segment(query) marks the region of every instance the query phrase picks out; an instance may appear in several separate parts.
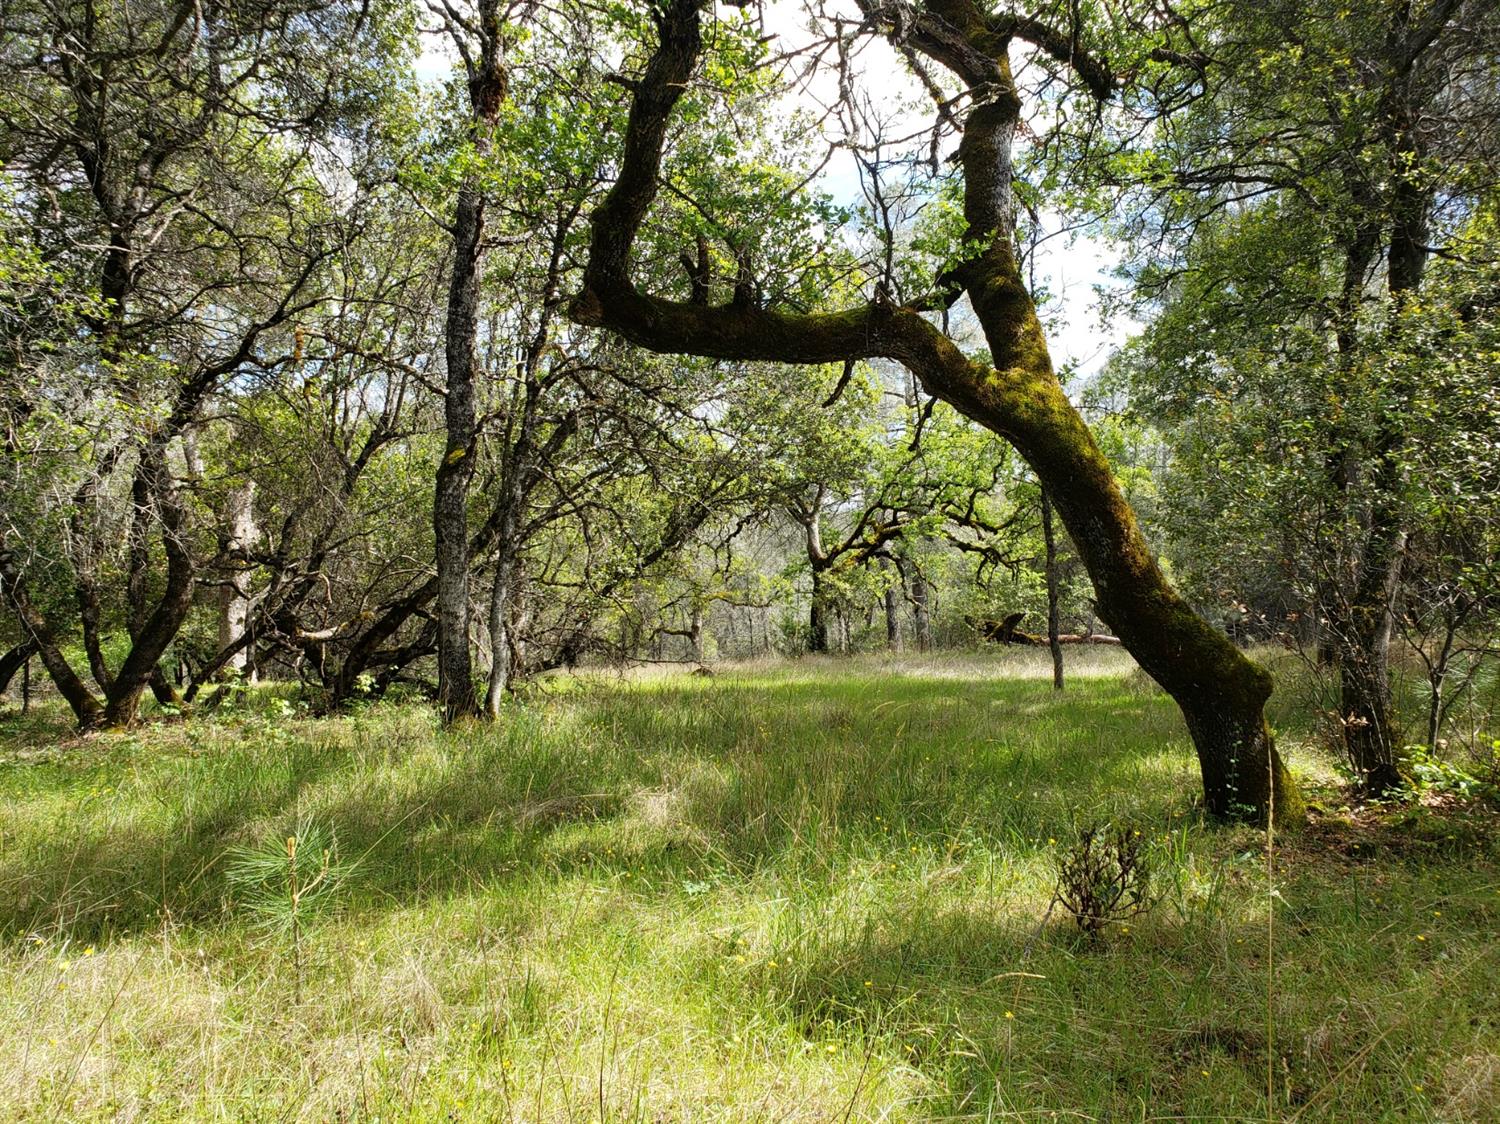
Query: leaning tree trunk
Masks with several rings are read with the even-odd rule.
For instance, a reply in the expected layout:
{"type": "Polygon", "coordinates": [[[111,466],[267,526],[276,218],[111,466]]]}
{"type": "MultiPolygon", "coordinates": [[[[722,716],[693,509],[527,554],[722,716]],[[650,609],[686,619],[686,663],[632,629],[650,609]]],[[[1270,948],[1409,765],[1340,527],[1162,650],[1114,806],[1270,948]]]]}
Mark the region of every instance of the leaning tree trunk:
{"type": "Polygon", "coordinates": [[[1272,691],[1271,677],[1198,616],[1172,588],[1157,564],[1106,459],[1054,375],[1044,333],[1015,257],[1011,153],[1022,105],[1009,66],[1009,36],[998,35],[974,0],[931,0],[929,21],[918,20],[910,40],[916,49],[954,70],[972,87],[990,93],[968,113],[957,156],[964,173],[964,210],[969,231],[994,232],[984,249],[959,267],[958,278],[972,303],[990,348],[993,369],[978,377],[971,364],[936,363],[927,377],[929,388],[969,416],[1009,439],[1041,479],[1093,580],[1099,613],[1140,664],[1178,702],[1197,750],[1207,806],[1218,815],[1266,814],[1273,804],[1285,814],[1300,815],[1293,784],[1272,743],[1263,708],[1272,691]],[[966,49],[955,51],[951,35],[958,31],[966,49]]]}
{"type": "Polygon", "coordinates": [[[721,306],[667,300],[639,292],[630,275],[631,248],[656,194],[662,150],[672,109],[690,81],[700,53],[700,0],[674,0],[658,13],[659,44],[634,88],[617,181],[595,212],[584,286],[569,310],[579,322],[603,326],[653,350],[741,360],[829,363],[880,356],[905,363],[931,393],[1012,442],[1046,487],[1094,584],[1100,614],[1140,663],[1179,704],[1198,753],[1207,808],[1218,815],[1300,816],[1295,787],[1275,751],[1263,713],[1272,679],[1195,613],[1170,586],[1150,550],[1104,456],[1053,374],[1042,330],[1014,257],[1009,151],[1021,108],[1008,65],[1009,34],[997,34],[972,0],[932,0],[896,30],[905,43],[953,70],[981,99],[966,115],[959,155],[965,177],[965,210],[969,229],[989,239],[956,273],[958,282],[970,298],[990,346],[992,365],[968,359],[919,309],[879,300],[841,312],[811,315],[763,309],[742,298],[721,306]]]}
{"type": "Polygon", "coordinates": [[[0,656],[0,697],[5,695],[15,674],[23,668],[37,649],[35,642],[29,639],[15,646],[0,656]]]}

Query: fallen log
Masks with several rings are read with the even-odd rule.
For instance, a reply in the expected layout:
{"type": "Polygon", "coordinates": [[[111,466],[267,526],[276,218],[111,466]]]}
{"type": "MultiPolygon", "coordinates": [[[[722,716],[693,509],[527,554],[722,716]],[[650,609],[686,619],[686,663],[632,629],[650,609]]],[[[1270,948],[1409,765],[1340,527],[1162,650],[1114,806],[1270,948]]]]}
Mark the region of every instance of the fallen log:
{"type": "MultiPolygon", "coordinates": [[[[1023,611],[1007,615],[1002,621],[966,618],[967,623],[974,627],[982,639],[996,643],[1046,647],[1049,642],[1047,636],[1031,634],[1020,630],[1019,625],[1026,615],[1023,611]]],[[[1068,633],[1058,635],[1059,643],[1069,645],[1095,645],[1118,646],[1122,643],[1119,638],[1111,635],[1094,633],[1068,633]]]]}

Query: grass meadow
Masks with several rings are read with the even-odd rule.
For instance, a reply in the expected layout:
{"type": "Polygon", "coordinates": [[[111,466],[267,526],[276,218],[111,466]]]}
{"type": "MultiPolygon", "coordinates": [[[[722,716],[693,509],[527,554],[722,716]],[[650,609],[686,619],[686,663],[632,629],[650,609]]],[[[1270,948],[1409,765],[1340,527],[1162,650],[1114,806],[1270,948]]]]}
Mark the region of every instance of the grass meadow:
{"type": "Polygon", "coordinates": [[[387,703],[328,720],[306,716],[289,688],[264,687],[214,714],[79,740],[51,704],[0,720],[0,1120],[475,1121],[1500,1120],[1500,865],[1491,803],[1452,795],[1389,811],[1342,807],[1331,764],[1290,732],[1282,740],[1315,808],[1308,828],[1275,840],[1269,873],[1264,833],[1203,822],[1192,750],[1173,706],[1114,651],[1078,653],[1066,692],[1051,691],[1045,653],[1015,651],[960,657],[890,657],[723,667],[716,676],[600,674],[545,680],[514,705],[501,725],[440,729],[429,707],[387,703]],[[1052,901],[1058,858],[1086,825],[1108,820],[1148,838],[1154,908],[1089,940],[1052,901]]]}

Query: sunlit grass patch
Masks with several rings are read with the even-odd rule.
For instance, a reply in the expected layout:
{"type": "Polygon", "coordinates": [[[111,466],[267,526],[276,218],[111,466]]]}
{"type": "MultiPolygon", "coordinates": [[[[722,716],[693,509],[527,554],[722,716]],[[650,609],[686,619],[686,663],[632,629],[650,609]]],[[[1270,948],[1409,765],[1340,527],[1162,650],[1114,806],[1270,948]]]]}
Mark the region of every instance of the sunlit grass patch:
{"type": "MultiPolygon", "coordinates": [[[[426,707],[377,706],[325,721],[269,704],[82,741],[30,718],[0,765],[0,1117],[36,1119],[980,1120],[1052,1112],[1130,1119],[1143,1116],[1482,1119],[1499,1051],[1496,932],[1499,872],[1483,816],[1428,808],[1415,826],[1325,816],[1277,853],[1277,898],[1268,896],[1263,835],[1201,822],[1194,755],[1168,699],[1139,685],[1113,652],[1059,695],[1011,653],[932,659],[819,660],[735,669],[713,677],[591,675],[512,705],[503,724],[440,730],[426,707]],[[1051,904],[1059,856],[1095,822],[1143,832],[1155,907],[1088,939],[1051,904]],[[232,875],[236,854],[276,847],[309,822],[326,828],[348,870],[305,917],[296,957],[232,875]],[[1266,1028],[1268,920],[1275,962],[1266,1028]]],[[[1298,766],[1326,767],[1299,748],[1298,766]]]]}

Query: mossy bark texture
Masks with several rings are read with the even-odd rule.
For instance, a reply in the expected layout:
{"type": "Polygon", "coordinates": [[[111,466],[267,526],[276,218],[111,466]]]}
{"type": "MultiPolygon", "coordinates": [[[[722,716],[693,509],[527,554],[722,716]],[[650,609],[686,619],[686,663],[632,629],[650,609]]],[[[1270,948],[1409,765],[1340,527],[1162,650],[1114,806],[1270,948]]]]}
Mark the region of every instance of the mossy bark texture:
{"type": "Polygon", "coordinates": [[[1055,377],[1041,325],[1015,260],[1010,152],[1021,106],[1007,62],[1010,39],[1019,35],[1048,51],[1047,29],[986,16],[971,0],[933,0],[901,22],[899,32],[908,46],[951,70],[979,97],[965,115],[959,158],[964,172],[967,228],[983,242],[952,276],[973,304],[990,347],[992,364],[974,363],[918,309],[880,300],[831,314],[795,314],[736,301],[720,306],[663,299],[637,290],[630,273],[631,247],[655,197],[663,144],[673,107],[691,80],[701,52],[700,21],[703,0],[672,0],[657,13],[659,42],[635,88],[617,181],[595,212],[584,286],[570,308],[576,321],[605,327],[651,350],[739,360],[822,363],[879,357],[900,361],[916,374],[927,391],[1010,441],[1037,472],[1094,582],[1099,614],[1141,665],[1179,703],[1197,750],[1207,808],[1216,815],[1264,818],[1273,807],[1278,821],[1301,818],[1296,788],[1275,750],[1262,712],[1271,692],[1271,677],[1193,611],[1165,579],[1101,450],[1055,377]]]}

